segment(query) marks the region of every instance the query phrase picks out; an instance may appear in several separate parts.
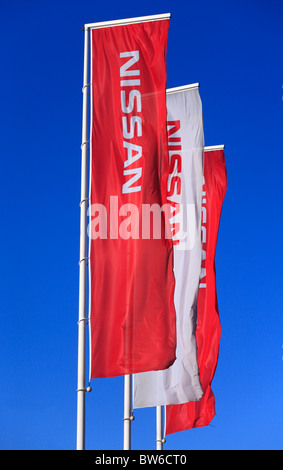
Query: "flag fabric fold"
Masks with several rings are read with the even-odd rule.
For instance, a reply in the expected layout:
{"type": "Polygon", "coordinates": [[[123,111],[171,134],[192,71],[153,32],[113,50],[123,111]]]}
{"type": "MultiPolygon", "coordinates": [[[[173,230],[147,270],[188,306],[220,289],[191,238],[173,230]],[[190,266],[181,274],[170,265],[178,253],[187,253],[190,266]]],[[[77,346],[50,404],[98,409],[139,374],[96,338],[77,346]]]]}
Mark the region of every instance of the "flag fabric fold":
{"type": "Polygon", "coordinates": [[[163,205],[167,198],[167,177],[169,169],[168,159],[164,158],[167,153],[166,112],[166,54],[169,19],[91,29],[91,166],[89,219],[88,232],[89,237],[90,317],[90,378],[118,376],[151,370],[159,370],[169,367],[175,361],[176,339],[176,319],[174,303],[173,241],[165,237],[164,221],[167,214],[162,213],[163,225],[159,237],[143,236],[143,205],[163,205]]]}
{"type": "Polygon", "coordinates": [[[220,220],[222,207],[227,187],[227,180],[225,158],[223,149],[205,150],[204,155],[204,170],[202,212],[202,267],[197,308],[197,327],[196,332],[197,348],[197,357],[201,384],[203,391],[203,397],[197,402],[166,406],[165,413],[165,435],[198,427],[207,426],[215,415],[215,398],[211,386],[217,364],[221,331],[217,298],[216,283],[215,254],[220,220]]]}
{"type": "Polygon", "coordinates": [[[174,251],[174,264],[175,286],[174,300],[177,320],[177,338],[176,361],[168,369],[160,371],[151,371],[134,375],[133,386],[133,407],[138,408],[187,402],[191,400],[199,400],[203,394],[199,378],[195,335],[197,298],[201,268],[201,213],[204,139],[203,130],[202,106],[198,88],[192,89],[188,88],[181,91],[167,90],[167,123],[169,158],[169,175],[167,185],[167,202],[170,207],[171,216],[169,221],[171,229],[174,251]]]}

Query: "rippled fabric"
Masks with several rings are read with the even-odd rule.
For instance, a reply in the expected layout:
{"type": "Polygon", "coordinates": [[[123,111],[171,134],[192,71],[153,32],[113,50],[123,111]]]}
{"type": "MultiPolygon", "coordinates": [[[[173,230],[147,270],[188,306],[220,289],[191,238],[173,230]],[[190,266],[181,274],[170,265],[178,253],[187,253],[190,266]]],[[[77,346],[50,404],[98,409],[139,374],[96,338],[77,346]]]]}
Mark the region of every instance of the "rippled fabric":
{"type": "Polygon", "coordinates": [[[91,30],[92,57],[91,68],[92,123],[91,132],[91,183],[89,219],[90,253],[90,344],[91,353],[90,378],[116,376],[151,370],[160,370],[168,367],[175,361],[176,337],[176,320],[174,304],[173,241],[166,238],[164,228],[159,238],[143,237],[142,228],[142,206],[146,204],[162,206],[166,201],[166,187],[168,171],[167,145],[166,122],[166,54],[169,20],[163,20],[91,30]]]}
{"type": "Polygon", "coordinates": [[[172,219],[170,219],[174,245],[174,261],[175,291],[174,298],[177,322],[177,339],[176,360],[172,366],[163,371],[142,373],[134,375],[134,385],[133,404],[135,408],[181,403],[202,398],[202,390],[199,377],[195,334],[197,318],[197,299],[201,267],[201,215],[204,136],[203,130],[202,105],[198,89],[189,89],[167,94],[167,117],[168,143],[170,164],[167,188],[167,200],[171,207],[172,219]]]}
{"type": "Polygon", "coordinates": [[[203,253],[202,270],[197,308],[197,322],[196,337],[198,350],[197,355],[201,382],[203,390],[203,395],[200,401],[166,407],[166,417],[165,434],[169,434],[198,427],[207,426],[215,415],[215,398],[211,386],[217,364],[221,331],[216,285],[215,254],[222,206],[227,187],[227,180],[225,158],[223,149],[222,150],[205,151],[204,156],[203,210],[202,217],[203,239],[203,253]]]}

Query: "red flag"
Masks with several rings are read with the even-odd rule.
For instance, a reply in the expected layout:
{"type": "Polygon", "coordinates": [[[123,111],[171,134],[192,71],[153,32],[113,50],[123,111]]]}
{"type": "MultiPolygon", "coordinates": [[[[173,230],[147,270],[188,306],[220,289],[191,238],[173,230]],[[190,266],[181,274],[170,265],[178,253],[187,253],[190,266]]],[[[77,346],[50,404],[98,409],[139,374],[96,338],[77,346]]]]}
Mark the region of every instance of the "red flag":
{"type": "Polygon", "coordinates": [[[204,394],[198,402],[191,402],[183,404],[166,406],[166,424],[165,435],[197,427],[207,426],[215,415],[215,398],[211,386],[218,359],[219,345],[221,330],[217,299],[215,263],[215,254],[222,206],[227,187],[226,165],[223,149],[204,151],[204,172],[202,210],[202,268],[197,307],[197,327],[196,331],[197,351],[197,358],[201,383],[204,394]]]}
{"type": "Polygon", "coordinates": [[[90,242],[90,292],[91,378],[116,376],[152,370],[168,368],[175,360],[176,337],[174,299],[173,250],[172,241],[165,237],[165,212],[161,214],[163,224],[159,236],[155,237],[148,234],[144,223],[143,210],[146,204],[162,206],[166,201],[168,168],[166,122],[166,54],[169,19],[101,28],[92,30],[92,79],[91,189],[90,200],[91,205],[89,230],[90,242]]]}

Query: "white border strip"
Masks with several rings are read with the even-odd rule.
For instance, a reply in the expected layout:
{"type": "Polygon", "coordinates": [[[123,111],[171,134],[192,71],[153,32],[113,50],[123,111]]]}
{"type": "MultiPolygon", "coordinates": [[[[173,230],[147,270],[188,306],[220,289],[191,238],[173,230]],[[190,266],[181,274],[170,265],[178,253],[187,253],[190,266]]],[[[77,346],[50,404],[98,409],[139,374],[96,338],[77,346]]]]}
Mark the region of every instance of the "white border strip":
{"type": "Polygon", "coordinates": [[[166,90],[166,94],[173,93],[181,92],[190,89],[194,89],[199,88],[200,84],[199,83],[195,83],[193,84],[182,86],[171,88],[166,90]]]}
{"type": "Polygon", "coordinates": [[[85,24],[84,28],[89,29],[95,29],[107,27],[117,26],[130,24],[135,23],[149,22],[150,21],[163,20],[170,19],[171,17],[171,13],[167,13],[165,14],[155,15],[139,17],[125,19],[110,21],[94,23],[85,24]]]}
{"type": "Polygon", "coordinates": [[[218,146],[206,146],[204,147],[204,151],[211,151],[218,150],[222,150],[226,147],[224,145],[220,145],[218,146]]]}

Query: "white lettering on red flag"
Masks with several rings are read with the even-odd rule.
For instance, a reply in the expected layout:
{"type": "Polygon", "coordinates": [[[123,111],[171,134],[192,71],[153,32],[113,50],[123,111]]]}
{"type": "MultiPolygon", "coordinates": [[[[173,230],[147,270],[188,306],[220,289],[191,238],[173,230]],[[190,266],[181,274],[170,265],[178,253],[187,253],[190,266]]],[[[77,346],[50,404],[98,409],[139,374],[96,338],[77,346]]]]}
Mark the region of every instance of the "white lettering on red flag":
{"type": "MultiPolygon", "coordinates": [[[[143,238],[141,221],[143,204],[165,204],[167,197],[167,177],[169,169],[166,126],[166,54],[169,19],[92,29],[91,33],[92,57],[91,76],[91,177],[89,221],[90,253],[90,335],[91,353],[90,378],[107,377],[167,368],[175,361],[176,339],[176,319],[174,302],[173,246],[171,239],[165,237],[165,228],[161,229],[160,237],[143,238]],[[112,213],[112,224],[107,222],[112,213]]],[[[162,212],[163,227],[166,217],[166,212],[162,212]]]]}

